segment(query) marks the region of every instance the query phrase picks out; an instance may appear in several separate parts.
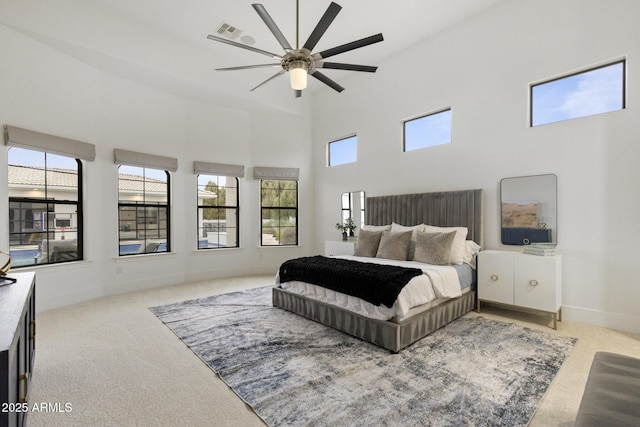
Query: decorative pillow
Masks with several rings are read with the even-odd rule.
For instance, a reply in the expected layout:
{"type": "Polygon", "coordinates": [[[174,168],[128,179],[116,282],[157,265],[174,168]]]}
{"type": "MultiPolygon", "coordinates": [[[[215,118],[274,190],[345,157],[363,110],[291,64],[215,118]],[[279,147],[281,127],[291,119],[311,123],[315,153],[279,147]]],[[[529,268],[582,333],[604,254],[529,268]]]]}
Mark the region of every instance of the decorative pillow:
{"type": "Polygon", "coordinates": [[[453,242],[451,250],[450,264],[462,264],[464,260],[465,243],[468,232],[468,229],[465,227],[442,227],[426,225],[424,229],[425,232],[433,233],[434,232],[439,232],[448,233],[446,232],[456,231],[456,235],[453,242]]]}
{"type": "Polygon", "coordinates": [[[425,224],[421,224],[413,226],[404,226],[396,223],[392,223],[390,231],[395,232],[401,232],[412,231],[411,241],[410,241],[408,250],[407,259],[412,260],[414,256],[415,247],[416,239],[416,233],[420,231],[424,231],[425,224]]]}
{"type": "Polygon", "coordinates": [[[391,225],[390,224],[388,225],[377,226],[373,225],[364,225],[360,228],[363,230],[372,231],[388,231],[391,229],[391,225]]]}
{"type": "Polygon", "coordinates": [[[354,255],[356,256],[371,257],[376,257],[381,237],[383,232],[381,231],[370,231],[364,229],[360,230],[356,244],[354,255]]]}
{"type": "Polygon", "coordinates": [[[436,233],[418,232],[415,250],[415,254],[413,260],[428,264],[439,265],[450,265],[451,249],[456,233],[455,231],[447,233],[436,233]]]}
{"type": "Polygon", "coordinates": [[[408,260],[407,255],[409,244],[411,240],[412,231],[402,232],[383,231],[382,235],[376,256],[378,258],[382,258],[394,260],[408,260]]]}

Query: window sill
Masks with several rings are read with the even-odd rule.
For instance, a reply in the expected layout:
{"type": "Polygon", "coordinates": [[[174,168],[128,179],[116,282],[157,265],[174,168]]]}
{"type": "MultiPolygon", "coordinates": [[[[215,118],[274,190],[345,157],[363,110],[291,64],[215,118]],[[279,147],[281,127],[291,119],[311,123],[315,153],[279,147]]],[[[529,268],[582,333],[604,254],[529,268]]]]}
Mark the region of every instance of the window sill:
{"type": "Polygon", "coordinates": [[[230,247],[228,248],[219,248],[201,249],[191,250],[192,254],[199,254],[197,255],[206,254],[221,253],[240,251],[244,250],[244,248],[240,247],[230,247]]]}
{"type": "Polygon", "coordinates": [[[116,257],[112,258],[115,263],[120,263],[135,262],[144,259],[146,260],[158,258],[175,257],[175,252],[163,252],[159,253],[153,253],[143,254],[129,255],[116,257]]]}
{"type": "Polygon", "coordinates": [[[15,271],[17,272],[35,270],[33,271],[55,269],[56,271],[75,270],[82,268],[89,268],[93,262],[92,260],[79,260],[77,261],[71,261],[58,263],[48,264],[40,264],[32,265],[11,267],[11,271],[15,271]]]}

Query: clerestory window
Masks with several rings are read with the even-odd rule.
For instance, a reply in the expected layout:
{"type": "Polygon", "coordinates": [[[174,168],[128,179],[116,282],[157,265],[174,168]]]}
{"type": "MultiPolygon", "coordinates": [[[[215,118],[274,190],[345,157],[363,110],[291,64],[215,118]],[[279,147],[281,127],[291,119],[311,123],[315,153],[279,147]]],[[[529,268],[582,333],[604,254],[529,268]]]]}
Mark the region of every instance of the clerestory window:
{"type": "Polygon", "coordinates": [[[625,70],[626,60],[616,62],[535,84],[530,85],[530,126],[536,126],[588,116],[625,109],[625,70]]]}

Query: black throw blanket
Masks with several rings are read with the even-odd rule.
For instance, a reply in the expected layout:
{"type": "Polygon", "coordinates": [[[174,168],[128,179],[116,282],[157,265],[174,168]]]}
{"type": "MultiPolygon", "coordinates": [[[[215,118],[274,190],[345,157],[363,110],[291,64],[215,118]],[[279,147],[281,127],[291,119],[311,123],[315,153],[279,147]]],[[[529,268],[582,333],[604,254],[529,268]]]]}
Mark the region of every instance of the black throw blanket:
{"type": "Polygon", "coordinates": [[[280,283],[291,281],[300,281],[320,286],[362,299],[377,306],[384,305],[391,308],[404,286],[414,277],[423,274],[421,269],[376,264],[336,258],[329,258],[322,256],[314,256],[293,259],[285,262],[281,265],[279,272],[280,283]]]}

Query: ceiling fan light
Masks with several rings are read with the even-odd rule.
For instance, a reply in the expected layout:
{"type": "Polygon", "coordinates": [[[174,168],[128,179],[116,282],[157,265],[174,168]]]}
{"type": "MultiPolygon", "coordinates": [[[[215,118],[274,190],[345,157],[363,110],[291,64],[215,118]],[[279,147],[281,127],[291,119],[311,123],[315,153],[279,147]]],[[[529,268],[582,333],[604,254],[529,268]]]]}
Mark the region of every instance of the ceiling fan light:
{"type": "Polygon", "coordinates": [[[306,89],[307,85],[307,70],[301,66],[296,68],[290,68],[289,72],[290,74],[290,80],[291,88],[295,90],[301,90],[306,89]]]}

